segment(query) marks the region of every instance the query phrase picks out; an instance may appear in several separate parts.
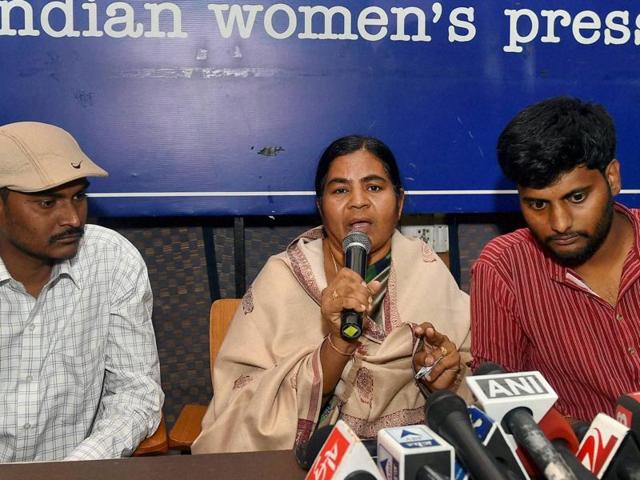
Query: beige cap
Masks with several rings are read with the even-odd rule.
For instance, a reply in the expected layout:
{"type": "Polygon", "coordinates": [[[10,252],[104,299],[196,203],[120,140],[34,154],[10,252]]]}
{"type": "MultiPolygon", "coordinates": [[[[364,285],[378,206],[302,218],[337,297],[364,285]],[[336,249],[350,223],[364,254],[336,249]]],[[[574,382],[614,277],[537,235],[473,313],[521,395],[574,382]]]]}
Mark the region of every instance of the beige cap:
{"type": "Polygon", "coordinates": [[[75,139],[66,131],[53,125],[37,122],[18,122],[0,126],[0,186],[21,192],[36,192],[50,189],[80,178],[94,176],[108,176],[107,172],[91,161],[80,148],[75,139]]]}

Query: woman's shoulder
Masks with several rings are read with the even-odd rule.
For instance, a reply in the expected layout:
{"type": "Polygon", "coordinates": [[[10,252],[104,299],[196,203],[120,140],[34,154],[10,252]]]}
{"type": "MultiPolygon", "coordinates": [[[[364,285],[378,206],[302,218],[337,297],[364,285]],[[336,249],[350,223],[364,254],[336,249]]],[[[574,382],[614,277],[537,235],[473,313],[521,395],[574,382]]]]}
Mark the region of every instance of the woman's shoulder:
{"type": "Polygon", "coordinates": [[[420,238],[404,236],[400,231],[396,230],[392,238],[392,256],[393,260],[396,265],[404,265],[414,267],[423,267],[432,269],[447,268],[433,248],[420,238]]]}
{"type": "Polygon", "coordinates": [[[290,243],[285,250],[269,257],[256,278],[255,283],[262,284],[266,283],[273,288],[290,288],[290,282],[301,283],[318,283],[319,277],[323,275],[322,254],[322,238],[307,238],[303,234],[290,243]],[[273,284],[278,281],[278,285],[273,284]]]}

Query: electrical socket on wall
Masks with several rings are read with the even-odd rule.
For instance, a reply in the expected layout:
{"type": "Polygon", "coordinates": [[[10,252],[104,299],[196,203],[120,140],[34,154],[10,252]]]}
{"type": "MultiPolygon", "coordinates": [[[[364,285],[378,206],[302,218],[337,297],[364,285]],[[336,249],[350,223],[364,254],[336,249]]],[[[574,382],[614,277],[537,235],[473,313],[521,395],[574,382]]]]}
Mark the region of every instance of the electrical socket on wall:
{"type": "Polygon", "coordinates": [[[449,243],[448,226],[443,224],[437,224],[435,225],[407,225],[401,227],[401,231],[405,236],[420,238],[432,247],[435,252],[440,253],[449,251],[449,243]]]}

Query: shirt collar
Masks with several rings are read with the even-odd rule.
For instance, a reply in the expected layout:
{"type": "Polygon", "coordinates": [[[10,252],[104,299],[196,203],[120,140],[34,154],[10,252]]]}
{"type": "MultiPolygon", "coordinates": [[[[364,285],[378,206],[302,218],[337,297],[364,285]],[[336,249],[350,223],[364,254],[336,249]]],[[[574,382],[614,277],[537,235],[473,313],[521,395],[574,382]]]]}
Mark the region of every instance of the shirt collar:
{"type": "Polygon", "coordinates": [[[12,278],[5,265],[4,262],[0,256],[0,283],[4,283],[4,282],[9,280],[12,278]]]}
{"type": "MultiPolygon", "coordinates": [[[[59,277],[64,276],[69,277],[77,288],[81,288],[81,282],[80,275],[74,269],[72,260],[67,259],[54,265],[48,283],[56,282],[59,277]]],[[[11,275],[8,271],[4,262],[0,256],[0,284],[1,284],[14,278],[11,275]]]]}
{"type": "MultiPolygon", "coordinates": [[[[545,251],[541,249],[545,257],[546,267],[550,277],[557,282],[563,283],[568,281],[571,283],[575,283],[568,279],[568,273],[570,272],[575,277],[579,279],[580,277],[571,269],[560,264],[545,251]]],[[[615,211],[623,214],[632,224],[634,233],[634,253],[636,258],[640,258],[640,237],[638,233],[640,230],[640,221],[632,211],[623,205],[617,202],[614,202],[614,209],[615,211]]]]}
{"type": "Polygon", "coordinates": [[[75,256],[74,259],[67,259],[60,262],[54,265],[51,276],[51,281],[55,281],[62,276],[66,276],[70,278],[73,283],[77,288],[81,288],[81,281],[80,276],[74,267],[75,256]]]}
{"type": "Polygon", "coordinates": [[[628,219],[632,225],[634,234],[634,253],[636,258],[640,258],[640,218],[636,215],[629,209],[623,205],[616,203],[615,205],[616,209],[625,215],[628,219]]]}

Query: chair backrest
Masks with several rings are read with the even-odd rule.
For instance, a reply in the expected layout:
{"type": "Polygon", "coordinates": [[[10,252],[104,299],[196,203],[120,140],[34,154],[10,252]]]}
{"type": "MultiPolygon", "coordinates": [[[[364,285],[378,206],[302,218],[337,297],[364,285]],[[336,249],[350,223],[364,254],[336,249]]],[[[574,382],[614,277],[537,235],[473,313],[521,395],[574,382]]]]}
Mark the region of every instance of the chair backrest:
{"type": "Polygon", "coordinates": [[[213,369],[215,361],[235,312],[241,302],[242,299],[232,298],[226,299],[219,299],[213,302],[210,311],[209,333],[210,353],[210,369],[213,378],[213,369]]]}

